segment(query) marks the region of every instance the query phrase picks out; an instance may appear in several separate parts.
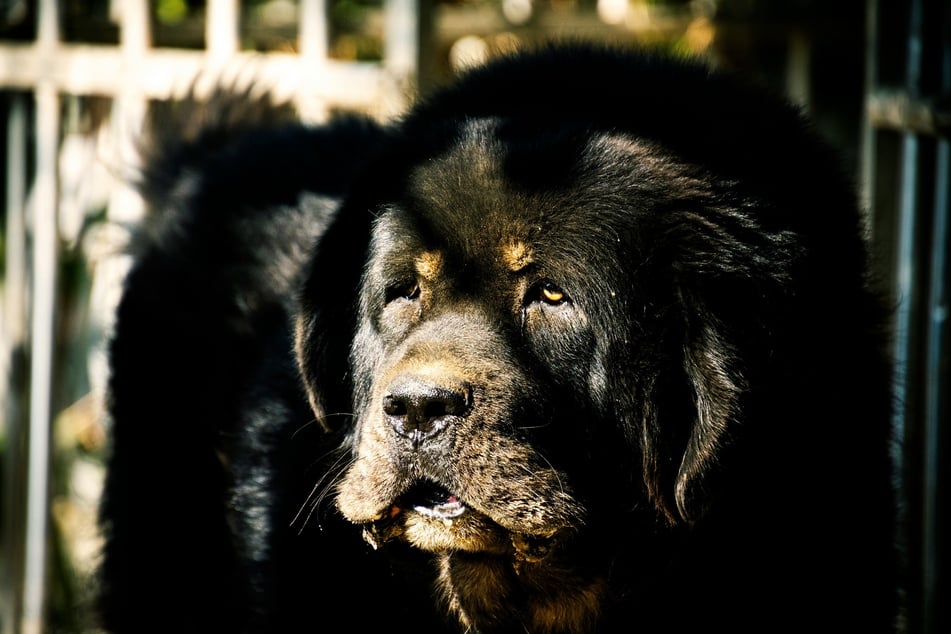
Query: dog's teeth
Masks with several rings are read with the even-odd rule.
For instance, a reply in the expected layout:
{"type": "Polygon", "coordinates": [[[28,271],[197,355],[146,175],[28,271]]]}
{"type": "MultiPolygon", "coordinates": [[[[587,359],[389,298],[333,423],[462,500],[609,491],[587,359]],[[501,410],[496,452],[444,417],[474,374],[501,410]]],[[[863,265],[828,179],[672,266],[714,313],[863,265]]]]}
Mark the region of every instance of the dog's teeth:
{"type": "Polygon", "coordinates": [[[467,509],[466,505],[457,500],[455,501],[431,506],[421,505],[416,505],[413,507],[415,511],[424,516],[451,522],[452,519],[461,516],[467,509]]]}

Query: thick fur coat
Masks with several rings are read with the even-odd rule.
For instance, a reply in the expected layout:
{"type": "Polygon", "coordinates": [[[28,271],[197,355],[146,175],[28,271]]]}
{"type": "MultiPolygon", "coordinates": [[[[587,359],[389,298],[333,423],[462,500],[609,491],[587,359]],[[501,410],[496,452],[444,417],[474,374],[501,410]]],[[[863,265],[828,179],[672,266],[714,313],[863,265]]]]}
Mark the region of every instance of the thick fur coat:
{"type": "Polygon", "coordinates": [[[834,155],[793,107],[759,89],[697,63],[652,54],[563,45],[504,58],[472,71],[385,127],[354,116],[309,128],[264,99],[221,93],[209,104],[182,104],[148,137],[141,190],[152,212],[137,240],[137,261],[127,280],[111,350],[110,412],[114,428],[102,521],[107,538],[102,569],[104,622],[112,632],[275,632],[402,629],[482,632],[893,631],[897,589],[890,435],[890,369],[885,352],[886,314],[870,280],[863,217],[834,155]]]}

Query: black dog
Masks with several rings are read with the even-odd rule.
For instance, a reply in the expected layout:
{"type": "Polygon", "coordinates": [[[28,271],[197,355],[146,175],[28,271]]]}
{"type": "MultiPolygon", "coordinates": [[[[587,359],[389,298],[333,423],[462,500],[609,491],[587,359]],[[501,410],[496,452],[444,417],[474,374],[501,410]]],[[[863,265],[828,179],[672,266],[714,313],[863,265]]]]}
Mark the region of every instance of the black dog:
{"type": "Polygon", "coordinates": [[[870,285],[861,213],[832,153],[785,102],[700,65],[646,54],[569,45],[501,59],[467,74],[388,127],[349,117],[318,128],[303,127],[265,99],[219,94],[211,104],[185,104],[152,132],[141,187],[151,210],[119,311],[112,353],[110,401],[114,438],[104,506],[103,610],[110,631],[275,632],[444,628],[472,632],[891,631],[896,621],[897,583],[890,457],[890,366],[884,353],[886,314],[870,285]]]}

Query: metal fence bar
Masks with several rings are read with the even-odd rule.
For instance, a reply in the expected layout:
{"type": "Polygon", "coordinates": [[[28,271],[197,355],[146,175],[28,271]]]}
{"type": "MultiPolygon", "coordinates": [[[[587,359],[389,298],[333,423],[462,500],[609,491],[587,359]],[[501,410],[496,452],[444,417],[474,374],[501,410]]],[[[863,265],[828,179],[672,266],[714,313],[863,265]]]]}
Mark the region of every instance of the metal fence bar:
{"type": "MultiPolygon", "coordinates": [[[[386,15],[384,29],[384,67],[393,83],[393,91],[398,97],[413,93],[418,89],[416,83],[419,78],[418,72],[421,67],[421,26],[422,22],[421,5],[425,0],[385,0],[386,15]]],[[[402,99],[393,109],[401,109],[405,103],[402,99]]]]}
{"type": "Polygon", "coordinates": [[[151,44],[151,40],[149,24],[149,13],[147,0],[123,0],[119,28],[119,43],[121,51],[127,62],[135,62],[145,55],[151,44]]]}
{"type": "MultiPolygon", "coordinates": [[[[23,581],[23,620],[22,631],[26,634],[41,634],[44,630],[45,581],[49,511],[49,475],[54,333],[54,317],[56,309],[57,229],[57,167],[59,116],[59,100],[56,87],[47,81],[39,81],[36,87],[36,172],[32,196],[33,232],[32,308],[30,342],[30,403],[25,558],[23,581]]],[[[39,0],[37,49],[45,58],[52,59],[59,40],[59,16],[57,0],[39,0]]]]}
{"type": "Polygon", "coordinates": [[[300,0],[298,47],[303,63],[309,66],[316,64],[322,65],[326,63],[329,50],[329,35],[327,25],[327,0],[300,0]]]}
{"type": "Polygon", "coordinates": [[[951,93],[951,7],[938,0],[913,0],[897,11],[906,19],[894,24],[878,23],[879,10],[890,9],[894,17],[896,6],[869,0],[868,89],[863,147],[867,202],[877,204],[885,239],[893,238],[892,280],[896,297],[893,353],[896,369],[896,409],[894,422],[902,459],[901,500],[908,513],[901,528],[908,554],[907,567],[908,593],[906,601],[908,633],[930,634],[947,630],[948,611],[941,595],[946,586],[948,560],[946,544],[948,471],[941,466],[947,457],[949,434],[948,306],[949,299],[948,258],[951,197],[951,117],[946,107],[951,93]],[[885,55],[903,54],[898,47],[904,46],[904,78],[890,86],[879,86],[878,68],[885,55]],[[871,185],[880,176],[888,183],[892,166],[896,169],[895,200],[876,200],[871,185]],[[938,53],[938,63],[924,63],[925,51],[938,53]],[[898,132],[894,148],[882,131],[898,132]]]}
{"type": "MultiPolygon", "coordinates": [[[[138,166],[138,156],[134,144],[145,117],[148,96],[141,91],[140,87],[128,79],[141,72],[144,60],[149,56],[151,40],[149,24],[148,0],[124,0],[119,23],[119,54],[121,58],[121,76],[124,80],[114,94],[109,123],[111,131],[111,159],[129,170],[138,166]]],[[[140,218],[141,202],[130,186],[121,181],[113,185],[108,205],[108,217],[114,221],[134,221],[140,218]]]]}
{"type": "MultiPolygon", "coordinates": [[[[909,364],[913,342],[913,317],[917,294],[916,246],[918,186],[918,135],[913,130],[903,133],[901,162],[896,284],[898,305],[896,312],[894,357],[897,376],[898,404],[895,416],[895,430],[899,437],[905,436],[906,416],[907,412],[904,406],[907,402],[909,364]]],[[[910,13],[906,73],[906,89],[910,97],[917,98],[919,91],[921,65],[922,11],[921,0],[912,0],[910,13]]]]}
{"type": "MultiPolygon", "coordinates": [[[[938,589],[941,582],[941,532],[945,525],[940,496],[942,484],[939,478],[943,442],[942,421],[947,413],[949,395],[944,390],[948,384],[949,371],[941,359],[947,344],[947,329],[949,314],[949,282],[948,273],[949,217],[951,209],[951,140],[946,136],[937,140],[935,164],[935,188],[931,251],[930,287],[928,296],[925,350],[925,374],[923,418],[924,457],[923,546],[923,625],[926,632],[937,631],[940,623],[938,589]]],[[[942,95],[951,95],[951,31],[951,18],[945,24],[944,38],[941,44],[941,64],[939,85],[942,95]]]]}
{"type": "MultiPolygon", "coordinates": [[[[166,99],[183,96],[189,89],[191,79],[209,67],[209,59],[203,51],[168,49],[149,49],[135,68],[135,72],[125,72],[125,59],[116,47],[67,44],[59,46],[51,63],[38,58],[35,46],[20,44],[0,44],[0,87],[31,90],[39,77],[43,77],[57,86],[62,93],[81,95],[112,95],[124,88],[135,91],[147,98],[166,99]]],[[[299,55],[285,53],[258,53],[242,51],[231,56],[227,63],[246,67],[253,63],[263,81],[274,83],[289,93],[319,96],[338,106],[374,111],[389,87],[379,63],[327,60],[320,73],[308,73],[306,82],[297,81],[305,68],[299,55]]]]}
{"type": "Polygon", "coordinates": [[[932,255],[931,282],[928,303],[928,322],[926,335],[925,390],[923,421],[924,452],[923,549],[923,620],[925,632],[937,631],[939,565],[942,518],[939,497],[941,489],[939,480],[942,437],[941,422],[948,395],[941,390],[948,384],[948,370],[942,366],[942,352],[945,347],[949,307],[948,301],[947,252],[949,244],[949,208],[951,204],[948,176],[951,172],[951,142],[943,138],[938,143],[936,162],[936,186],[934,210],[935,214],[931,250],[932,255]]]}
{"type": "Polygon", "coordinates": [[[226,64],[239,50],[239,21],[240,9],[237,0],[208,0],[205,29],[207,54],[212,65],[226,64]]]}
{"type": "MultiPolygon", "coordinates": [[[[301,72],[299,83],[306,84],[319,81],[319,77],[325,74],[328,66],[328,58],[330,43],[330,35],[327,17],[328,13],[327,0],[301,0],[299,8],[299,26],[297,42],[300,59],[301,72]]],[[[316,122],[325,121],[328,115],[328,100],[318,96],[307,97],[298,90],[296,99],[299,112],[304,119],[316,122]]]]}
{"type": "Polygon", "coordinates": [[[59,119],[59,98],[52,86],[40,85],[36,90],[37,120],[36,178],[33,195],[33,269],[30,362],[30,416],[25,564],[24,577],[23,634],[43,633],[43,617],[49,510],[49,468],[52,391],[54,318],[56,307],[57,232],[56,207],[56,154],[59,119]]]}
{"type": "MultiPolygon", "coordinates": [[[[910,376],[915,369],[912,363],[915,357],[915,313],[919,293],[916,279],[919,273],[916,259],[918,223],[917,211],[919,142],[917,132],[906,128],[902,133],[899,172],[899,195],[897,211],[895,282],[897,304],[895,312],[895,340],[893,348],[893,357],[896,376],[896,404],[894,416],[894,429],[896,437],[904,441],[910,437],[914,420],[909,420],[910,404],[914,396],[910,376]]],[[[911,0],[908,22],[904,94],[910,99],[919,97],[922,36],[922,0],[911,0]]],[[[919,596],[918,604],[907,607],[920,615],[923,607],[919,596]]],[[[923,562],[918,561],[914,567],[919,571],[923,562]]],[[[909,462],[903,471],[913,466],[915,462],[909,462]]],[[[906,453],[904,458],[911,460],[913,455],[906,453]]],[[[909,481],[918,482],[913,476],[909,481]]],[[[917,535],[910,540],[918,540],[917,535]]]]}
{"type": "Polygon", "coordinates": [[[300,54],[269,52],[240,51],[238,36],[239,11],[236,0],[209,1],[206,29],[207,50],[149,49],[147,3],[142,0],[125,0],[122,4],[121,47],[57,42],[55,46],[43,53],[35,43],[0,43],[0,87],[32,90],[39,78],[51,81],[61,93],[115,96],[122,91],[139,93],[143,98],[165,99],[183,96],[191,87],[190,81],[209,68],[255,68],[255,76],[276,89],[280,96],[308,101],[319,100],[338,107],[366,110],[383,118],[401,111],[414,87],[420,49],[419,0],[384,0],[384,58],[382,62],[358,62],[327,59],[328,37],[326,22],[326,0],[302,0],[299,38],[300,54]],[[138,55],[130,55],[129,47],[134,47],[138,55]]]}
{"type": "Polygon", "coordinates": [[[399,73],[405,73],[416,67],[419,53],[418,33],[416,16],[419,10],[419,0],[387,0],[387,9],[390,14],[387,19],[384,39],[385,53],[384,58],[386,67],[392,72],[399,73]]]}

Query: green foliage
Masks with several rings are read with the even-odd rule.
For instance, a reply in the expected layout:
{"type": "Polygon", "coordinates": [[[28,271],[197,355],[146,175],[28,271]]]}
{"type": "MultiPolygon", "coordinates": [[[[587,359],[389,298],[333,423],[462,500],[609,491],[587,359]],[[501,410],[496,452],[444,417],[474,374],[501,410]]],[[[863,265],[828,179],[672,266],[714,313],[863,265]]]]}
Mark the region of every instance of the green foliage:
{"type": "Polygon", "coordinates": [[[186,0],[158,0],[156,4],[156,14],[158,21],[164,24],[175,24],[181,22],[187,17],[189,9],[188,4],[186,0]]]}

